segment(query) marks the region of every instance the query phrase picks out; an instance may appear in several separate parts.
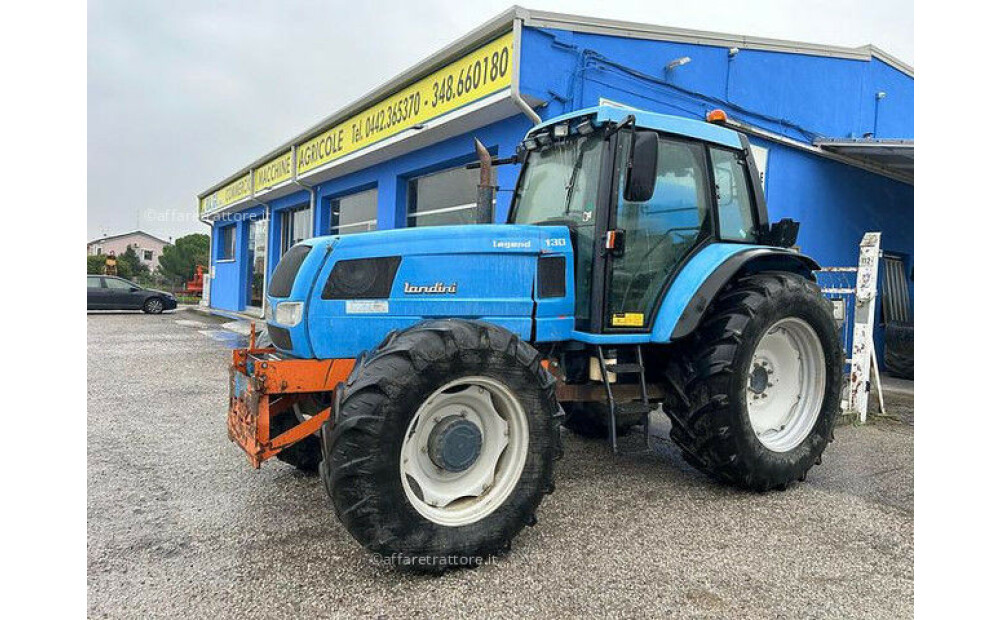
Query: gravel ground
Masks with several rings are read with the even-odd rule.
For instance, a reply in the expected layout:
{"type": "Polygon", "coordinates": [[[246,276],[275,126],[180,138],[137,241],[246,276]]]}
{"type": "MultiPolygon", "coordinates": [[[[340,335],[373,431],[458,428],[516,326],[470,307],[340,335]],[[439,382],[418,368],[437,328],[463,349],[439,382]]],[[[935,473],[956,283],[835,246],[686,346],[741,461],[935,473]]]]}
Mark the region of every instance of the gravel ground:
{"type": "MultiPolygon", "coordinates": [[[[654,455],[611,458],[605,444],[566,436],[566,457],[558,464],[556,492],[541,505],[538,524],[515,539],[512,552],[493,564],[430,578],[376,564],[337,522],[320,482],[274,460],[255,472],[226,434],[227,368],[233,337],[214,320],[188,310],[166,315],[92,314],[88,319],[88,611],[91,617],[170,617],[261,618],[301,616],[502,616],[837,617],[893,618],[913,615],[913,398],[890,394],[889,405],[902,421],[880,419],[865,427],[841,426],[820,467],[811,470],[808,481],[782,493],[752,494],[719,487],[686,465],[671,443],[659,445],[654,455]]],[[[666,436],[667,423],[660,419],[653,433],[666,436]]]]}

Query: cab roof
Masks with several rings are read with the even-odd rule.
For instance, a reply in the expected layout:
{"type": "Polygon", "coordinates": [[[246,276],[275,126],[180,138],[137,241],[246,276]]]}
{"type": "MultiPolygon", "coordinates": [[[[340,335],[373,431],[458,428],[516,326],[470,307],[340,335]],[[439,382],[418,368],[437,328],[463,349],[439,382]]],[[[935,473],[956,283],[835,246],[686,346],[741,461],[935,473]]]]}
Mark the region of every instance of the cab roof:
{"type": "Polygon", "coordinates": [[[568,120],[579,119],[586,116],[593,116],[595,124],[600,125],[610,122],[619,122],[631,114],[635,116],[637,127],[656,130],[671,134],[688,137],[737,149],[743,148],[738,132],[733,130],[706,122],[677,116],[654,113],[635,109],[601,105],[579,110],[550,119],[529,130],[529,135],[542,128],[548,127],[568,120]]]}

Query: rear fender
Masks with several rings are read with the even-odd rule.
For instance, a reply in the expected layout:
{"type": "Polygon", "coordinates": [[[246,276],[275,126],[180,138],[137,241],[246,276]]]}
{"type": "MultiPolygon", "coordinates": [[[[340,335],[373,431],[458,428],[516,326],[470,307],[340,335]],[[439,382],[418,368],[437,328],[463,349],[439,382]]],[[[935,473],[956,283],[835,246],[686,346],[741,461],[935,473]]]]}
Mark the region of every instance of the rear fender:
{"type": "Polygon", "coordinates": [[[784,248],[735,244],[713,244],[701,251],[686,264],[667,292],[653,328],[652,342],[668,342],[678,340],[692,334],[701,322],[710,304],[726,284],[739,275],[764,271],[784,271],[798,274],[815,281],[813,271],[820,268],[819,264],[812,258],[784,248]]]}

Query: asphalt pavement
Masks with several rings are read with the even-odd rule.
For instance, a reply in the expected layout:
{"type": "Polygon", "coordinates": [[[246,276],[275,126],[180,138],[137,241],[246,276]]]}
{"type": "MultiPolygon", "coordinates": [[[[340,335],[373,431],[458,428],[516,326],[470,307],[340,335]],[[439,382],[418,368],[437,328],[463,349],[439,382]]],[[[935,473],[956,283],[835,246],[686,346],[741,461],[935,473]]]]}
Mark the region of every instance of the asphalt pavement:
{"type": "MultiPolygon", "coordinates": [[[[754,494],[719,486],[685,464],[673,444],[658,441],[655,454],[612,458],[606,444],[565,435],[566,455],[557,465],[556,491],[541,504],[536,527],[524,529],[507,555],[490,564],[434,577],[399,571],[372,558],[338,523],[320,481],[275,460],[254,471],[226,434],[229,351],[242,337],[222,327],[223,320],[183,310],[163,315],[93,314],[88,316],[88,612],[91,617],[193,617],[202,618],[500,616],[890,618],[913,616],[913,395],[890,391],[887,404],[895,419],[879,418],[864,427],[841,424],[819,467],[785,492],[754,494]]],[[[670,423],[658,417],[652,432],[665,438],[670,423]]]]}

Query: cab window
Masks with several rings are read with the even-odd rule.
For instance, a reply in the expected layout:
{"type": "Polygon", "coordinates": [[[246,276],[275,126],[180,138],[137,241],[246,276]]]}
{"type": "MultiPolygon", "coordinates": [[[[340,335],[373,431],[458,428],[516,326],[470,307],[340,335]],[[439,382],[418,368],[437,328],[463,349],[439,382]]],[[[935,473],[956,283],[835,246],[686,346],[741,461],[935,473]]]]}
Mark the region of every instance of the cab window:
{"type": "Polygon", "coordinates": [[[715,191],[719,214],[719,235],[722,240],[742,242],[757,242],[756,225],[749,177],[744,159],[736,151],[712,148],[710,149],[715,185],[715,191]]]}

